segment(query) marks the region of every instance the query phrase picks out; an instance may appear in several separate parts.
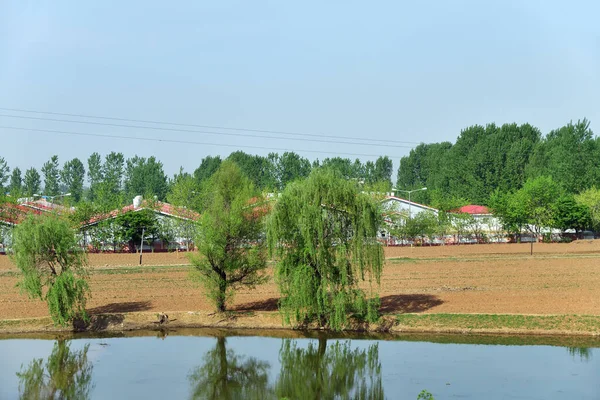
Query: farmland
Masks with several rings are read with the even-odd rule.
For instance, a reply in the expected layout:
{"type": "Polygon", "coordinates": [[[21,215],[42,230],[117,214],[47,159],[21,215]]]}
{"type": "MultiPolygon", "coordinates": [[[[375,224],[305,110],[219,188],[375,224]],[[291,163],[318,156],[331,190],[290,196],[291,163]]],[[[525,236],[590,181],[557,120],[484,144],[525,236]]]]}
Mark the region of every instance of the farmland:
{"type": "MultiPolygon", "coordinates": [[[[568,244],[534,244],[534,256],[529,255],[529,244],[506,244],[410,248],[386,248],[386,263],[381,283],[382,312],[391,314],[406,313],[443,313],[538,314],[542,315],[561,314],[600,315],[600,241],[581,241],[568,244]]],[[[134,254],[90,254],[92,300],[87,305],[92,314],[146,311],[159,312],[210,311],[210,306],[202,295],[202,289],[188,279],[190,268],[188,258],[182,253],[144,254],[144,266],[138,266],[139,256],[134,254]]],[[[0,258],[0,319],[10,319],[48,316],[45,303],[22,296],[15,286],[20,276],[6,256],[0,258]]],[[[253,290],[242,290],[236,295],[233,308],[240,310],[275,311],[278,294],[277,288],[272,281],[253,290]]]]}

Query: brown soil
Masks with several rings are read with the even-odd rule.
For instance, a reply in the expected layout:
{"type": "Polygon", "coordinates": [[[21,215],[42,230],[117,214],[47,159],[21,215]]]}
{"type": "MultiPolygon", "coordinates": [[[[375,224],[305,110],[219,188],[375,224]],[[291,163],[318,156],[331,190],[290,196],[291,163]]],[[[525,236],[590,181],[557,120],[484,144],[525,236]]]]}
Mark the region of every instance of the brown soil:
{"type": "MultiPolygon", "coordinates": [[[[505,244],[407,248],[386,248],[387,263],[382,277],[380,293],[383,313],[413,312],[426,313],[578,314],[600,315],[600,241],[581,241],[568,244],[534,244],[534,256],[529,256],[530,244],[505,244]]],[[[144,268],[126,272],[139,263],[139,254],[90,254],[89,261],[93,267],[90,284],[93,295],[87,307],[92,314],[132,312],[183,312],[192,311],[209,312],[211,307],[202,294],[204,290],[189,280],[189,267],[180,265],[189,263],[185,254],[169,253],[144,254],[144,268]],[[152,268],[152,265],[170,266],[170,268],[152,268]]],[[[6,256],[0,256],[0,319],[48,316],[46,305],[38,300],[30,300],[14,286],[20,277],[6,256]]],[[[239,290],[231,307],[238,310],[257,311],[276,311],[278,295],[276,285],[272,281],[253,290],[239,290]]]]}

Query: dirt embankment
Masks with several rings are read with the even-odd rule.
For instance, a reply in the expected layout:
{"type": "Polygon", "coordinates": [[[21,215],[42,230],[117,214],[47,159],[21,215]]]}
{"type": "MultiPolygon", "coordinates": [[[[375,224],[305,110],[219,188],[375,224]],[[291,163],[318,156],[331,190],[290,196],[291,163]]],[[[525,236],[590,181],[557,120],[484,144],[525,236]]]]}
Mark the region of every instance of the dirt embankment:
{"type": "MultiPolygon", "coordinates": [[[[568,244],[534,244],[534,256],[529,256],[530,244],[511,244],[386,248],[387,261],[379,290],[384,314],[418,313],[423,314],[524,314],[546,315],[569,314],[600,316],[600,241],[582,241],[568,244]]],[[[189,279],[189,261],[185,253],[147,253],[143,257],[144,266],[139,267],[139,254],[90,254],[92,296],[87,307],[92,315],[129,313],[128,322],[137,313],[152,324],[156,312],[165,312],[181,316],[178,320],[202,326],[198,315],[211,315],[211,307],[203,295],[203,289],[189,279]]],[[[266,327],[281,326],[281,320],[277,312],[278,290],[272,280],[254,289],[238,291],[231,307],[238,311],[237,322],[219,317],[214,321],[207,317],[201,319],[206,322],[246,327],[266,327]]],[[[29,299],[14,288],[20,276],[6,257],[0,256],[0,320],[40,317],[48,317],[47,307],[43,302],[29,299]]]]}

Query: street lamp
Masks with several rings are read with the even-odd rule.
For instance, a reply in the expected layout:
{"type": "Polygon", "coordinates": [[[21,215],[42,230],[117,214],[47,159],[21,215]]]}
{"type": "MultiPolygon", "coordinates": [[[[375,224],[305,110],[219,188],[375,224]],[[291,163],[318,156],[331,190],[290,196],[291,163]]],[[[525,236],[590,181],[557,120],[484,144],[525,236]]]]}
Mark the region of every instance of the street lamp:
{"type": "Polygon", "coordinates": [[[428,189],[425,187],[423,187],[423,188],[411,190],[405,190],[395,189],[398,191],[408,193],[409,207],[409,219],[412,219],[411,208],[412,203],[411,200],[411,193],[419,191],[423,191],[428,189]]]}

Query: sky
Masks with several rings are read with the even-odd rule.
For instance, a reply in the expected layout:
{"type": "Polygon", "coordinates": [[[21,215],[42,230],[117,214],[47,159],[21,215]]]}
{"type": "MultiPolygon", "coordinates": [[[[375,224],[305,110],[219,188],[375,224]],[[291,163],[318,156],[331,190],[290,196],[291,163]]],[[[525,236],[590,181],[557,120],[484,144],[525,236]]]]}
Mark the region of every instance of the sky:
{"type": "Polygon", "coordinates": [[[459,1],[265,1],[127,1],[80,2],[64,1],[15,1],[0,1],[0,120],[0,154],[12,168],[39,167],[55,153],[61,162],[77,157],[85,161],[94,150],[103,155],[115,150],[130,156],[157,156],[170,176],[181,168],[191,173],[208,154],[225,156],[236,150],[265,155],[271,152],[294,151],[311,160],[337,156],[373,160],[379,155],[391,156],[396,170],[399,159],[420,142],[455,141],[461,130],[474,124],[531,123],[544,133],[582,118],[589,118],[592,130],[600,131],[600,30],[600,3],[593,1],[459,1]],[[195,126],[170,125],[40,114],[44,112],[175,123],[195,126]],[[204,126],[300,133],[304,136],[210,128],[204,126]],[[318,135],[346,137],[319,139],[318,135]],[[127,136],[135,139],[110,138],[106,136],[127,136]]]}

